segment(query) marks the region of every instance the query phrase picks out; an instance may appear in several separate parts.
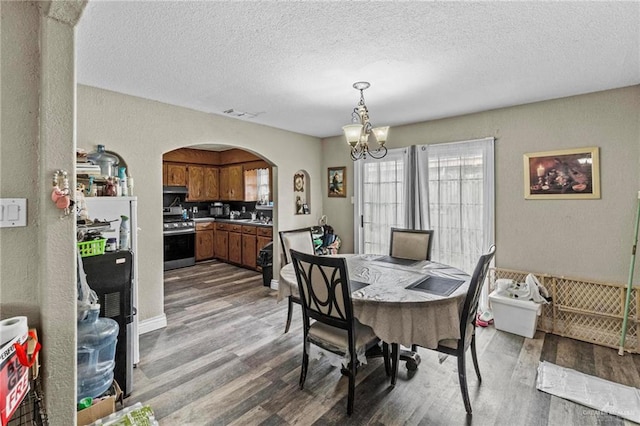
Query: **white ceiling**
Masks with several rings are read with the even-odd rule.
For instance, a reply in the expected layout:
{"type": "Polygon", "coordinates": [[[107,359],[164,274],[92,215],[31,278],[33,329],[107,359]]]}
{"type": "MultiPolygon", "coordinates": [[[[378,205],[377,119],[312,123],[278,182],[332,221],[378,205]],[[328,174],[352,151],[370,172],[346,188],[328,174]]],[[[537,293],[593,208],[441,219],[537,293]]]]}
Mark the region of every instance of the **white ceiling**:
{"type": "Polygon", "coordinates": [[[221,1],[189,2],[127,1],[113,2],[90,0],[77,27],[78,83],[217,114],[230,109],[259,115],[240,119],[323,138],[340,134],[342,125],[347,124],[360,95],[351,85],[363,79],[372,85],[364,94],[373,125],[399,125],[614,88],[640,84],[640,2],[473,2],[221,1]]]}

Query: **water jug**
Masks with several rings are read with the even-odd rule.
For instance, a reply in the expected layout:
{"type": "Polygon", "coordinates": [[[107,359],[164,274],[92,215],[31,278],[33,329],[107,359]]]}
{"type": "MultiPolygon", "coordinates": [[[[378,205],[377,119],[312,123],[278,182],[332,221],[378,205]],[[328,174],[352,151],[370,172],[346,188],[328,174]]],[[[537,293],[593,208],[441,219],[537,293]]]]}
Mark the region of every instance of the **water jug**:
{"type": "Polygon", "coordinates": [[[78,321],[77,354],[77,401],[87,397],[96,398],[108,390],[112,383],[114,375],[116,343],[119,327],[117,322],[109,318],[99,318],[99,305],[94,305],[90,309],[86,318],[78,321]]]}

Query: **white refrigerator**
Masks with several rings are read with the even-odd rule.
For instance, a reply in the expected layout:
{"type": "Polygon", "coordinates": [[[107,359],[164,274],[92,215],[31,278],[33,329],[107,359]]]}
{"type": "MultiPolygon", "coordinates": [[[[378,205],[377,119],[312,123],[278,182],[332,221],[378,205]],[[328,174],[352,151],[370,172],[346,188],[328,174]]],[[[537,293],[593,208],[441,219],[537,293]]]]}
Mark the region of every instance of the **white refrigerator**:
{"type": "Polygon", "coordinates": [[[84,200],[88,215],[91,220],[107,221],[111,221],[111,230],[102,232],[104,238],[116,238],[117,242],[117,247],[120,247],[120,227],[122,215],[129,217],[130,232],[129,235],[129,250],[133,253],[132,278],[132,293],[133,319],[131,328],[133,345],[132,349],[134,365],[139,362],[139,347],[138,324],[137,308],[138,302],[138,237],[137,208],[137,197],[85,197],[84,200]]]}

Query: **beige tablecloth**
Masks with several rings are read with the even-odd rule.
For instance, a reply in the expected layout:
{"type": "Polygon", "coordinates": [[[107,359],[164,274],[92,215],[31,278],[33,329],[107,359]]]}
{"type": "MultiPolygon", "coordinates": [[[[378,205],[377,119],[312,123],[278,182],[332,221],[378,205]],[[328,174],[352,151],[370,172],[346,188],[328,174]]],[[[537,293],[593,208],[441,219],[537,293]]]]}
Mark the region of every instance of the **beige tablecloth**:
{"type": "MultiPolygon", "coordinates": [[[[375,255],[340,255],[346,257],[350,280],[370,284],[365,287],[352,293],[354,314],[359,321],[371,327],[379,338],[389,343],[397,343],[407,346],[415,344],[428,348],[435,348],[441,339],[459,339],[459,319],[470,278],[467,274],[453,267],[429,261],[420,261],[408,266],[386,262],[387,256],[375,255]],[[449,296],[440,296],[422,291],[407,289],[406,287],[423,279],[427,275],[432,275],[463,280],[466,281],[449,296]]],[[[282,300],[292,294],[297,295],[297,282],[293,265],[289,263],[280,270],[278,300],[282,300]]]]}

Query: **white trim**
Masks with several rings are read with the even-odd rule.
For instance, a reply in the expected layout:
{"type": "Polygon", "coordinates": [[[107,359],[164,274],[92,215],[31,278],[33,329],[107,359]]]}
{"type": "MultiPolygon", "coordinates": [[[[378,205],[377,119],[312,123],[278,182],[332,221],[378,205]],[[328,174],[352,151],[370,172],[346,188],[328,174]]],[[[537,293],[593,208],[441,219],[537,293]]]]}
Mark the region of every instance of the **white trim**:
{"type": "Polygon", "coordinates": [[[163,328],[167,327],[167,319],[164,313],[162,315],[151,318],[143,321],[139,321],[138,326],[138,331],[139,335],[145,334],[149,332],[163,328]]]}

